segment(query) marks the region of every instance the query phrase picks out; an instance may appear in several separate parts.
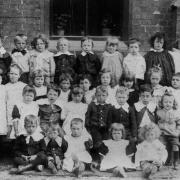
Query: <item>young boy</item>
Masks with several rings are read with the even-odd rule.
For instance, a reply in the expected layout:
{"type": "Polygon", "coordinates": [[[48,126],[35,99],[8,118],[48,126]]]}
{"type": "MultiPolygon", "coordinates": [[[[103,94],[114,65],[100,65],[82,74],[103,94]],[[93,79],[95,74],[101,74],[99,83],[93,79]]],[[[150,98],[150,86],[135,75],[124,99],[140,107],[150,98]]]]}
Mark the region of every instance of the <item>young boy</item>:
{"type": "Polygon", "coordinates": [[[27,36],[26,36],[23,34],[18,34],[14,39],[15,49],[12,50],[12,63],[14,63],[18,64],[22,71],[21,78],[20,76],[20,81],[21,81],[28,84],[29,80],[29,61],[30,55],[26,48],[27,40],[27,36]]]}
{"type": "Polygon", "coordinates": [[[23,172],[34,168],[39,168],[42,166],[38,166],[45,163],[45,157],[43,154],[39,153],[40,149],[39,146],[39,142],[43,137],[41,133],[37,130],[38,122],[38,117],[33,115],[29,115],[25,117],[24,122],[24,126],[27,134],[18,136],[15,142],[14,151],[14,162],[18,169],[12,173],[22,174],[23,172]]]}

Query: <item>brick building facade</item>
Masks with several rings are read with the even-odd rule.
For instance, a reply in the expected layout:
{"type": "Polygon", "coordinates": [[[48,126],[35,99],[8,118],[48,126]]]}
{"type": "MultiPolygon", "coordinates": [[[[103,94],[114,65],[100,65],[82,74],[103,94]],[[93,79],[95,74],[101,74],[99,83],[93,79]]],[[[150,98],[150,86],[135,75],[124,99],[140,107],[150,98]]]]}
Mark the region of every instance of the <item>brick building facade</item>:
{"type": "MultiPolygon", "coordinates": [[[[179,23],[180,19],[179,0],[120,0],[123,2],[120,8],[122,16],[120,20],[121,22],[121,36],[122,40],[127,40],[131,37],[137,37],[141,39],[143,43],[143,50],[145,51],[149,48],[147,40],[154,32],[163,30],[162,31],[166,32],[170,43],[171,42],[180,37],[180,27],[179,23]]],[[[53,11],[52,6],[52,2],[56,0],[0,0],[0,32],[5,38],[5,45],[8,49],[12,49],[12,37],[18,33],[24,33],[28,35],[30,39],[38,33],[42,32],[50,36],[51,48],[54,48],[54,42],[59,36],[51,34],[52,23],[51,23],[53,11]]],[[[73,41],[79,40],[79,35],[75,36],[75,35],[68,34],[69,38],[73,41]]],[[[93,34],[94,39],[98,41],[104,40],[104,36],[97,35],[97,36],[93,34]]],[[[88,13],[92,13],[94,9],[88,9],[86,5],[85,7],[88,13]]],[[[101,42],[97,47],[97,49],[101,50],[101,42]]],[[[115,3],[115,0],[112,0],[111,3],[115,3]]],[[[69,0],[72,2],[74,0],[69,0]]],[[[92,27],[88,27],[89,29],[92,27]]]]}

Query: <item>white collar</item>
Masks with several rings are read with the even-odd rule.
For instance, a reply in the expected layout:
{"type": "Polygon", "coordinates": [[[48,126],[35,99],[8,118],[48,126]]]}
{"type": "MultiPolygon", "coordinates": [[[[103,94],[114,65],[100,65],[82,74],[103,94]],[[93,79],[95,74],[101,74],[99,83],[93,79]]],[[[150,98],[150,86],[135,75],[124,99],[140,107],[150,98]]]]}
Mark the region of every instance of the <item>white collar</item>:
{"type": "Polygon", "coordinates": [[[151,48],[150,51],[156,52],[160,52],[164,51],[163,47],[160,51],[158,51],[153,48],[151,48]]]}
{"type": "Polygon", "coordinates": [[[53,56],[56,56],[54,57],[59,56],[63,54],[68,55],[74,55],[68,51],[64,52],[58,51],[60,52],[58,52],[53,56]]]}
{"type": "Polygon", "coordinates": [[[31,135],[27,135],[26,140],[26,144],[29,144],[30,138],[31,136],[34,141],[38,141],[42,139],[44,136],[37,130],[31,135]]]}
{"type": "Polygon", "coordinates": [[[121,108],[128,113],[129,111],[129,107],[128,103],[126,103],[122,106],[121,106],[117,103],[113,106],[117,109],[120,109],[121,108]]]}
{"type": "MultiPolygon", "coordinates": [[[[61,147],[62,143],[62,138],[58,136],[55,140],[59,147],[61,147]]],[[[47,137],[44,138],[44,139],[46,146],[47,146],[51,139],[47,137]]]]}
{"type": "Polygon", "coordinates": [[[159,85],[155,86],[157,87],[153,87],[153,90],[155,90],[163,88],[163,86],[159,85]]]}
{"type": "Polygon", "coordinates": [[[2,48],[1,46],[0,51],[0,52],[2,55],[6,53],[6,51],[3,46],[2,48]]]}
{"type": "MultiPolygon", "coordinates": [[[[82,51],[81,54],[82,56],[86,56],[87,53],[84,51],[82,51]]],[[[88,53],[93,54],[95,53],[91,51],[88,53]]]]}
{"type": "Polygon", "coordinates": [[[157,106],[155,103],[151,102],[149,102],[149,104],[147,106],[142,103],[142,101],[140,101],[134,104],[137,111],[139,112],[145,107],[147,107],[148,110],[153,113],[155,110],[157,106]]]}
{"type": "Polygon", "coordinates": [[[129,91],[129,93],[134,91],[136,90],[131,88],[127,90],[129,91]]]}

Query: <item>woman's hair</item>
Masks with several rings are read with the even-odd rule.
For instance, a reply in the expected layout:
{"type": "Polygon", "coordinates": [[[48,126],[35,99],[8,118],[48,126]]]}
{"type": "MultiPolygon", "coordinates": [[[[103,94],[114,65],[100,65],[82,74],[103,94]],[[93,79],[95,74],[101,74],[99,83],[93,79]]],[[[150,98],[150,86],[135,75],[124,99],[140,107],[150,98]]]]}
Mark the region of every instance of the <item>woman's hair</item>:
{"type": "Polygon", "coordinates": [[[36,96],[36,91],[34,87],[30,85],[26,85],[23,89],[22,95],[24,96],[26,93],[33,93],[34,95],[34,99],[36,96]]]}
{"type": "Polygon", "coordinates": [[[35,49],[36,49],[36,47],[38,39],[40,39],[44,42],[45,46],[46,50],[47,49],[49,44],[48,39],[46,36],[47,35],[41,34],[40,34],[36,37],[35,37],[31,43],[32,48],[35,49]]]}
{"type": "Polygon", "coordinates": [[[50,84],[47,88],[47,95],[49,91],[52,90],[53,90],[58,93],[58,97],[60,94],[60,88],[57,86],[53,84],[51,86],[50,84]]]}
{"type": "Polygon", "coordinates": [[[86,36],[82,38],[81,41],[81,48],[82,46],[84,42],[84,41],[88,41],[91,42],[92,46],[92,49],[94,47],[94,43],[92,39],[86,36]]]}
{"type": "Polygon", "coordinates": [[[156,66],[154,65],[153,67],[149,69],[148,73],[149,81],[153,73],[159,73],[160,75],[160,79],[162,79],[163,74],[162,70],[160,66],[156,66]]]}
{"type": "Polygon", "coordinates": [[[24,127],[26,127],[28,125],[32,125],[36,124],[37,127],[39,119],[37,116],[30,114],[31,115],[27,115],[24,120],[24,127]]]}
{"type": "Polygon", "coordinates": [[[149,41],[152,48],[154,48],[154,42],[157,37],[158,40],[162,40],[163,38],[164,42],[163,47],[165,50],[167,47],[167,42],[166,38],[165,33],[160,32],[156,32],[150,39],[149,41]]]}
{"type": "Polygon", "coordinates": [[[60,75],[59,78],[59,83],[61,83],[63,81],[69,81],[70,83],[70,85],[73,81],[73,80],[70,74],[68,73],[64,73],[60,75]]]}
{"type": "Polygon", "coordinates": [[[118,123],[112,123],[109,129],[110,136],[112,139],[112,132],[115,131],[121,131],[122,133],[122,139],[125,139],[126,134],[125,133],[125,129],[123,125],[124,124],[118,123]]]}
{"type": "Polygon", "coordinates": [[[82,128],[83,126],[83,120],[80,118],[74,118],[71,120],[70,127],[72,127],[75,123],[75,125],[80,124],[82,124],[82,128]]]}
{"type": "Polygon", "coordinates": [[[116,97],[118,93],[119,94],[127,94],[125,95],[129,96],[129,92],[128,88],[127,88],[123,86],[119,86],[116,91],[116,97]]]}
{"type": "Polygon", "coordinates": [[[130,39],[129,39],[128,43],[128,47],[132,44],[133,44],[137,43],[139,46],[140,48],[141,44],[141,43],[139,39],[137,38],[132,38],[130,39]]]}
{"type": "Polygon", "coordinates": [[[107,37],[106,41],[106,45],[105,50],[107,50],[107,46],[110,45],[116,45],[118,50],[119,46],[119,41],[118,37],[114,36],[110,36],[108,37],[107,37]]]}
{"type": "Polygon", "coordinates": [[[35,81],[33,80],[37,77],[45,77],[45,74],[43,70],[41,69],[36,69],[38,70],[34,70],[31,75],[31,79],[33,83],[35,81]]]}
{"type": "Polygon", "coordinates": [[[27,36],[24,34],[17,34],[14,38],[14,43],[15,45],[18,41],[23,40],[27,43],[27,36]]]}
{"type": "Polygon", "coordinates": [[[178,109],[178,105],[177,101],[176,101],[174,96],[171,91],[166,91],[162,97],[161,98],[160,103],[159,101],[159,106],[162,110],[164,108],[163,101],[165,96],[172,97],[174,98],[173,109],[176,110],[178,109]]]}
{"type": "Polygon", "coordinates": [[[156,139],[158,139],[161,133],[160,129],[159,128],[156,124],[152,123],[149,124],[144,126],[139,129],[138,135],[141,140],[146,140],[146,133],[149,132],[153,132],[156,136],[155,135],[156,139]]]}

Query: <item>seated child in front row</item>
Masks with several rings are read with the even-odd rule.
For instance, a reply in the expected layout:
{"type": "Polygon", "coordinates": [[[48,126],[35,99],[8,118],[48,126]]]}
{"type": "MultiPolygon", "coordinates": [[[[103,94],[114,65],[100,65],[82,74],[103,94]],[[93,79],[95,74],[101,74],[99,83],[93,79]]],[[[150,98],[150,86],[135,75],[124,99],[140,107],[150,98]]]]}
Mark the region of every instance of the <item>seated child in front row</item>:
{"type": "Polygon", "coordinates": [[[128,157],[128,155],[133,155],[134,152],[135,154],[135,144],[133,144],[129,143],[129,141],[124,139],[125,137],[125,131],[124,126],[120,123],[113,123],[110,128],[110,131],[111,139],[107,140],[104,140],[103,143],[107,146],[108,150],[107,154],[104,156],[100,165],[100,170],[103,171],[112,171],[115,176],[116,176],[126,177],[127,176],[124,170],[124,168],[128,168],[135,169],[135,165],[131,162],[131,157],[128,157]]]}
{"type": "Polygon", "coordinates": [[[14,162],[15,164],[18,168],[14,173],[20,174],[21,173],[28,170],[35,168],[39,169],[41,166],[38,165],[43,165],[45,162],[45,157],[43,154],[39,153],[40,151],[39,141],[43,138],[43,135],[39,132],[37,128],[38,126],[38,117],[33,115],[29,115],[25,117],[24,121],[24,125],[26,132],[26,134],[21,135],[17,137],[16,141],[15,139],[14,154],[14,162]]]}
{"type": "Polygon", "coordinates": [[[82,119],[78,118],[73,118],[75,119],[72,119],[70,124],[71,130],[71,134],[66,136],[65,135],[65,139],[68,143],[68,148],[66,153],[65,154],[65,158],[63,162],[63,170],[67,170],[67,171],[75,173],[76,176],[81,176],[81,174],[85,169],[89,168],[90,162],[91,164],[92,159],[89,153],[89,151],[92,147],[93,146],[90,134],[89,137],[83,135],[83,129],[84,123],[82,119]]]}
{"type": "Polygon", "coordinates": [[[143,176],[146,178],[149,178],[153,176],[166,161],[167,157],[167,151],[165,147],[159,140],[160,132],[160,128],[159,130],[158,126],[153,123],[151,123],[149,124],[144,126],[140,129],[139,136],[142,141],[141,143],[137,145],[137,151],[135,155],[135,160],[136,166],[141,168],[143,172],[143,176]]]}
{"type": "Polygon", "coordinates": [[[59,132],[61,131],[59,124],[52,124],[48,129],[47,136],[45,137],[40,142],[41,151],[44,153],[47,159],[45,160],[47,161],[46,164],[53,174],[56,174],[58,170],[60,170],[62,167],[62,161],[64,158],[64,153],[66,152],[68,145],[64,138],[59,136],[59,132]]]}

